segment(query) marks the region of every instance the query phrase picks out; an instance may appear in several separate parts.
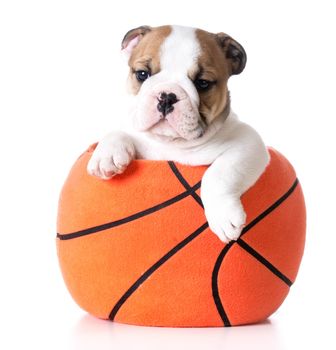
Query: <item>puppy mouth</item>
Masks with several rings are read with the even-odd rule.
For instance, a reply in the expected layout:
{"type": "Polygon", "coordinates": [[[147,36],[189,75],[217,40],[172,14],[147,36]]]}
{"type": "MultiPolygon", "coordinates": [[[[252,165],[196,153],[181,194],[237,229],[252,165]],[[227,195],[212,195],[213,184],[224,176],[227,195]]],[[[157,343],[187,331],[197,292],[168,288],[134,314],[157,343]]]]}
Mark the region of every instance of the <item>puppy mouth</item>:
{"type": "Polygon", "coordinates": [[[161,137],[164,139],[169,141],[174,140],[182,140],[189,141],[201,138],[204,134],[206,130],[206,125],[200,120],[196,125],[193,123],[189,124],[184,122],[183,125],[176,125],[170,120],[169,115],[163,116],[156,124],[151,127],[148,131],[154,135],[161,137]]]}

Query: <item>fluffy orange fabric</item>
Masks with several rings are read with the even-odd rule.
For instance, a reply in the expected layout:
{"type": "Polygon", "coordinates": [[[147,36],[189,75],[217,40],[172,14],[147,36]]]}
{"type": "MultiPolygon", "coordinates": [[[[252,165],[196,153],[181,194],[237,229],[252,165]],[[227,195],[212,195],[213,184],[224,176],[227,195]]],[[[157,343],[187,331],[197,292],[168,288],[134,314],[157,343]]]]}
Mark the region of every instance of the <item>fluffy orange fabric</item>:
{"type": "Polygon", "coordinates": [[[183,327],[227,326],[254,323],[266,319],[281,305],[296,277],[304,249],[305,235],[305,207],[302,192],[293,168],[280,152],[270,149],[271,162],[256,184],[241,197],[247,216],[247,223],[240,240],[224,245],[208,227],[199,195],[200,182],[206,167],[190,167],[171,162],[140,160],[133,161],[125,173],[107,181],[88,176],[86,166],[94,147],[90,147],[75,163],[65,183],[60,196],[57,227],[57,247],[60,265],[66,285],[74,299],[83,309],[100,318],[114,320],[118,322],[141,325],[183,327]]]}

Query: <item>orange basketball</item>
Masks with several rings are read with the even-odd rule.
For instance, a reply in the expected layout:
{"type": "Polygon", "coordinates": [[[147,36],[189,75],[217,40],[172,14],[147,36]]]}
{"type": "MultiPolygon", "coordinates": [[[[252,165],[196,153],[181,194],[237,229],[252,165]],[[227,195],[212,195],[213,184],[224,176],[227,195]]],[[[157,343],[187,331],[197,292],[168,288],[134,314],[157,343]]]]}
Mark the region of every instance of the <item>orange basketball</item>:
{"type": "Polygon", "coordinates": [[[208,227],[199,195],[202,175],[207,168],[185,166],[173,162],[140,160],[133,161],[125,173],[106,181],[95,178],[87,174],[86,165],[92,153],[93,146],[75,162],[64,185],[59,200],[57,245],[59,260],[65,282],[75,301],[86,311],[100,318],[136,325],[185,327],[230,326],[260,322],[275,312],[284,300],[296,277],[304,249],[305,235],[305,206],[302,192],[294,170],[284,156],[270,148],[271,162],[256,184],[241,197],[247,216],[247,223],[240,238],[235,242],[224,245],[208,227]]]}

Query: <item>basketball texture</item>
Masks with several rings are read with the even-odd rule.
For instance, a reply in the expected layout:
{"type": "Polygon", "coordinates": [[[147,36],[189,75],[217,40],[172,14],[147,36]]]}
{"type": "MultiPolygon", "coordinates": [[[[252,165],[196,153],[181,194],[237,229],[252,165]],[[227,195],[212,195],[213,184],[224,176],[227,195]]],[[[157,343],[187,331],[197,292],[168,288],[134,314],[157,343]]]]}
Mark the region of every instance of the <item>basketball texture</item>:
{"type": "Polygon", "coordinates": [[[182,327],[231,326],[254,323],[264,320],[277,310],[284,300],[296,278],[304,248],[305,236],[305,207],[302,191],[293,168],[283,155],[273,149],[269,149],[272,161],[254,186],[241,197],[247,216],[247,223],[240,238],[235,242],[224,245],[208,227],[200,197],[201,178],[206,168],[185,166],[173,162],[140,160],[133,161],[124,173],[106,181],[89,176],[86,171],[86,166],[93,150],[92,146],[76,161],[65,183],[60,196],[57,227],[57,246],[59,261],[66,285],[74,299],[84,310],[100,318],[136,325],[182,327]]]}

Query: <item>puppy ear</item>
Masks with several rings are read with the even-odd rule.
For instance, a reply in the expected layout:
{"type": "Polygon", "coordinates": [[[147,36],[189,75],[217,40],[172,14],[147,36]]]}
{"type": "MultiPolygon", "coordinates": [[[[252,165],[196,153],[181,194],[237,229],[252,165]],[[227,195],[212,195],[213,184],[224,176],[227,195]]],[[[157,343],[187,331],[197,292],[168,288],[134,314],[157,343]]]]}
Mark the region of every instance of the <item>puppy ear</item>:
{"type": "Polygon", "coordinates": [[[217,33],[216,36],[217,41],[231,64],[231,75],[240,74],[244,70],[246,63],[247,58],[246,53],[244,49],[240,44],[227,34],[223,33],[217,33]]]}
{"type": "Polygon", "coordinates": [[[151,27],[147,26],[141,26],[136,28],[135,28],[128,31],[125,35],[122,41],[121,48],[124,55],[128,58],[129,58],[133,50],[138,44],[139,42],[142,38],[147,32],[151,31],[151,27]]]}

